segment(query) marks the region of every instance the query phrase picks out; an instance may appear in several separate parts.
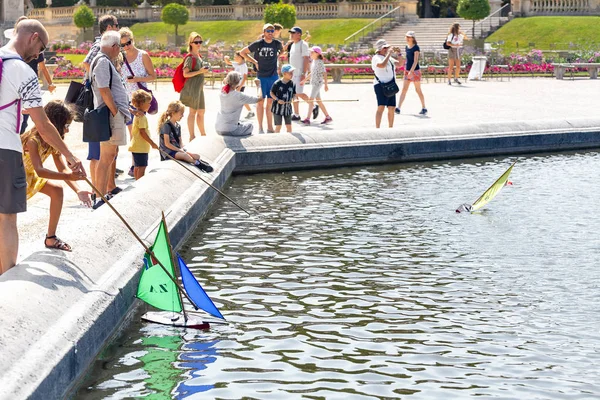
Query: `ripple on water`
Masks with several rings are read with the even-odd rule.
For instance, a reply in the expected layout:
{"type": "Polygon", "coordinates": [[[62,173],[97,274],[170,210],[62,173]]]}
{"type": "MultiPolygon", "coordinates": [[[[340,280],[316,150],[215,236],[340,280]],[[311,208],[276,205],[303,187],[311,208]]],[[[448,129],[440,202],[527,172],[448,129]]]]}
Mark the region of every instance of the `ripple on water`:
{"type": "Polygon", "coordinates": [[[230,324],[213,326],[210,332],[192,332],[135,323],[101,360],[76,397],[88,399],[142,397],[155,393],[161,397],[190,398],[361,398],[445,398],[475,396],[499,398],[595,398],[600,396],[600,339],[598,301],[600,272],[599,204],[597,193],[600,154],[586,153],[520,158],[510,178],[515,184],[506,188],[482,213],[456,216],[454,209],[463,202],[473,201],[514,159],[490,159],[465,163],[445,162],[236,177],[226,193],[249,208],[260,210],[263,218],[250,218],[226,202],[220,201],[181,252],[230,324]]]}

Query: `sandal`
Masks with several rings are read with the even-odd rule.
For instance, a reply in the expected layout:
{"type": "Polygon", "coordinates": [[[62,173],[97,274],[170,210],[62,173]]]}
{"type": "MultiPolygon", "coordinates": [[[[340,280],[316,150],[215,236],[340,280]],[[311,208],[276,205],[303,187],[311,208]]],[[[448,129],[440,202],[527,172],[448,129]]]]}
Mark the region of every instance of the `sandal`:
{"type": "Polygon", "coordinates": [[[46,238],[44,242],[45,247],[51,249],[55,249],[69,252],[73,251],[70,245],[60,239],[55,235],[52,236],[46,236],[46,238]],[[49,239],[54,239],[54,243],[51,245],[47,245],[46,242],[49,239]]]}

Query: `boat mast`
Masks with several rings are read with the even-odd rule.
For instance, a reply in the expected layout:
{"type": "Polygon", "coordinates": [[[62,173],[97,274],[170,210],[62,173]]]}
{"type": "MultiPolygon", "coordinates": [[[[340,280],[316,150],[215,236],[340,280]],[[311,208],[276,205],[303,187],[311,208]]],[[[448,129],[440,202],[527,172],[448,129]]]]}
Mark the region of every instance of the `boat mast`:
{"type": "MultiPolygon", "coordinates": [[[[178,260],[175,256],[170,240],[169,233],[165,218],[164,212],[162,212],[162,221],[164,225],[165,229],[166,237],[167,242],[170,256],[174,266],[175,279],[178,281],[180,280],[181,273],[178,260]]],[[[182,308],[182,312],[184,317],[184,321],[187,323],[188,319],[187,314],[185,310],[185,307],[182,296],[180,291],[177,291],[180,301],[182,308]]]]}

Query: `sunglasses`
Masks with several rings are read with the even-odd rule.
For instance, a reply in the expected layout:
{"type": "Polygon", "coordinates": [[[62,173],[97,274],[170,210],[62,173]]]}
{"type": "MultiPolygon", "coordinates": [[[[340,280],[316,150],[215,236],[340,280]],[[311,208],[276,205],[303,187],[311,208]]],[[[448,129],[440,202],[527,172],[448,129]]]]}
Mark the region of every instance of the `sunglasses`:
{"type": "Polygon", "coordinates": [[[121,42],[120,47],[123,48],[127,46],[130,46],[132,44],[132,40],[130,38],[130,40],[124,43],[122,43],[121,42]]]}
{"type": "Polygon", "coordinates": [[[200,41],[193,41],[192,43],[196,44],[197,45],[201,45],[203,42],[203,40],[198,40],[200,41]]]}
{"type": "Polygon", "coordinates": [[[43,42],[39,36],[38,34],[36,37],[39,41],[41,43],[42,47],[40,51],[40,53],[43,53],[46,49],[47,48],[45,44],[43,42]]]}
{"type": "Polygon", "coordinates": [[[272,29],[268,29],[270,30],[265,30],[266,33],[273,33],[276,31],[272,29]]]}

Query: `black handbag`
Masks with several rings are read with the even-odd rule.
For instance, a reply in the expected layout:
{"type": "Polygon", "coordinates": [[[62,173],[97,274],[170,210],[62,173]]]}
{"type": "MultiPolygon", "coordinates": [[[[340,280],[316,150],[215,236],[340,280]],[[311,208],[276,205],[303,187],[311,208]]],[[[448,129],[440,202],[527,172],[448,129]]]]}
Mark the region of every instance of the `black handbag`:
{"type": "Polygon", "coordinates": [[[71,81],[66,95],[65,98],[64,102],[68,104],[74,104],[77,99],[82,91],[84,87],[84,84],[80,82],[75,81],[71,81]]]}
{"type": "MultiPolygon", "coordinates": [[[[381,86],[382,88],[383,95],[386,97],[392,97],[396,95],[399,91],[399,88],[396,82],[395,77],[395,70],[394,73],[394,77],[391,82],[384,83],[383,84],[375,74],[375,77],[381,86]]],[[[392,64],[392,69],[394,69],[393,65],[390,61],[390,64],[392,64]]]]}
{"type": "MultiPolygon", "coordinates": [[[[93,93],[91,87],[91,79],[89,85],[89,90],[91,94],[92,105],[84,110],[82,118],[83,124],[83,142],[104,142],[110,140],[112,134],[110,126],[110,109],[105,105],[99,107],[94,110],[93,103],[93,93]]],[[[112,89],[112,82],[113,74],[111,65],[109,65],[110,76],[109,83],[109,89],[112,89]]]]}
{"type": "Polygon", "coordinates": [[[87,110],[84,111],[83,122],[83,142],[104,142],[110,140],[111,136],[110,121],[110,116],[111,114],[109,109],[105,104],[97,109],[87,110]]]}
{"type": "Polygon", "coordinates": [[[82,89],[79,94],[74,103],[75,113],[74,120],[78,122],[83,122],[83,117],[86,110],[94,108],[93,101],[93,92],[91,87],[91,83],[88,79],[82,84],[82,89]]]}

